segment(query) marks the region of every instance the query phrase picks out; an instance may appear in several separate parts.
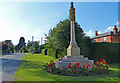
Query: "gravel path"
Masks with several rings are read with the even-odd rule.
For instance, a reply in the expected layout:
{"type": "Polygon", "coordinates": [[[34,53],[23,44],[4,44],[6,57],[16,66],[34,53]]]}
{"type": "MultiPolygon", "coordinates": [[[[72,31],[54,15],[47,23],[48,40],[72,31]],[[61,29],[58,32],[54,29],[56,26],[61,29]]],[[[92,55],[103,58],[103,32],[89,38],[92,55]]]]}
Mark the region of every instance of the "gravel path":
{"type": "Polygon", "coordinates": [[[12,53],[14,54],[6,55],[2,56],[2,59],[0,56],[0,62],[1,60],[0,65],[0,79],[1,77],[0,81],[2,78],[2,81],[12,81],[13,79],[13,77],[18,67],[19,66],[22,59],[25,55],[24,53],[12,53]],[[2,71],[2,76],[1,74],[2,71]],[[2,62],[2,63],[1,64],[1,62],[2,62]]]}

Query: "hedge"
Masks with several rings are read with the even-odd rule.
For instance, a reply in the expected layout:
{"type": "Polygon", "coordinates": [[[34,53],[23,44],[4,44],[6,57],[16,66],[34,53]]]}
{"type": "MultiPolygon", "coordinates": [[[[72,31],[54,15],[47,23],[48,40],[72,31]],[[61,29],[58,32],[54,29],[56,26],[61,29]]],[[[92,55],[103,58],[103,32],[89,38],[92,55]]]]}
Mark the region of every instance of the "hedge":
{"type": "MultiPolygon", "coordinates": [[[[113,43],[103,42],[101,43],[96,43],[82,44],[80,47],[80,54],[84,56],[89,58],[90,59],[95,61],[95,62],[100,60],[101,59],[105,59],[107,63],[118,63],[118,57],[119,59],[118,55],[120,55],[120,43],[113,43]]],[[[50,49],[47,49],[47,55],[55,57],[56,55],[56,50],[52,48],[48,48],[50,49]]],[[[68,48],[65,48],[64,51],[58,50],[57,54],[58,56],[58,58],[63,57],[66,55],[67,51],[66,49],[68,48]]],[[[45,54],[44,52],[45,48],[44,50],[43,48],[42,53],[45,54]]]]}
{"type": "Polygon", "coordinates": [[[99,60],[103,58],[104,59],[109,63],[118,63],[118,55],[120,55],[120,43],[112,43],[105,42],[101,43],[91,43],[90,46],[90,52],[88,56],[88,58],[92,59],[96,61],[97,60],[99,60]]]}

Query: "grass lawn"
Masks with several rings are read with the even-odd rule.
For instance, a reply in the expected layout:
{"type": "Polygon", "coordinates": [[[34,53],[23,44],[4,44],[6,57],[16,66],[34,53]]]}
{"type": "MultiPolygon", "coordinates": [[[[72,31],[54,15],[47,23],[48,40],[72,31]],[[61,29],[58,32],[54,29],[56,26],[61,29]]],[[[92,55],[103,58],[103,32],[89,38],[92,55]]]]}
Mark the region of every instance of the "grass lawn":
{"type": "Polygon", "coordinates": [[[44,71],[43,70],[44,64],[49,62],[51,60],[57,61],[55,60],[58,60],[52,57],[40,54],[32,54],[26,53],[25,56],[21,62],[20,66],[19,66],[17,71],[16,72],[14,76],[16,79],[16,81],[117,81],[119,80],[118,75],[118,70],[120,70],[120,67],[119,69],[117,64],[110,64],[110,70],[111,70],[109,74],[110,75],[101,75],[91,76],[87,76],[75,77],[65,76],[53,75],[48,73],[44,71]]]}

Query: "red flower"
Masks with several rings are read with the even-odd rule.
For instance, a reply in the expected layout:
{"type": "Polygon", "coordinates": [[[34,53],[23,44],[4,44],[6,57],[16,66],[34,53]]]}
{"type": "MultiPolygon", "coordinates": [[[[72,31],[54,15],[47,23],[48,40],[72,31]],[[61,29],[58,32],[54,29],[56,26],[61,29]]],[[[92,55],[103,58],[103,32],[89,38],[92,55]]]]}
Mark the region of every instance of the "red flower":
{"type": "Polygon", "coordinates": [[[44,67],[46,66],[45,64],[44,67]]]}
{"type": "Polygon", "coordinates": [[[88,68],[88,66],[85,67],[88,68]]]}
{"type": "Polygon", "coordinates": [[[77,68],[79,68],[79,65],[76,65],[77,68]]]}
{"type": "Polygon", "coordinates": [[[73,67],[69,68],[72,69],[72,68],[73,67]]]}
{"type": "Polygon", "coordinates": [[[103,69],[98,69],[101,70],[103,69]]]}
{"type": "Polygon", "coordinates": [[[83,69],[85,66],[84,64],[83,69]]]}
{"type": "Polygon", "coordinates": [[[89,63],[87,66],[91,67],[90,66],[89,63]]]}
{"type": "Polygon", "coordinates": [[[71,63],[68,64],[71,65],[71,63]]]}
{"type": "Polygon", "coordinates": [[[109,66],[109,64],[106,65],[109,66]]]}
{"type": "Polygon", "coordinates": [[[47,65],[48,68],[50,65],[47,65]]]}
{"type": "Polygon", "coordinates": [[[104,59],[100,59],[100,63],[102,61],[104,61],[104,59]]]}
{"type": "Polygon", "coordinates": [[[49,65],[52,66],[52,64],[49,65]]]}
{"type": "Polygon", "coordinates": [[[72,66],[68,65],[68,69],[69,68],[72,66]]]}
{"type": "Polygon", "coordinates": [[[103,62],[103,64],[106,64],[106,62],[103,62]]]}
{"type": "Polygon", "coordinates": [[[76,63],[76,65],[79,65],[79,63],[76,63]]]}

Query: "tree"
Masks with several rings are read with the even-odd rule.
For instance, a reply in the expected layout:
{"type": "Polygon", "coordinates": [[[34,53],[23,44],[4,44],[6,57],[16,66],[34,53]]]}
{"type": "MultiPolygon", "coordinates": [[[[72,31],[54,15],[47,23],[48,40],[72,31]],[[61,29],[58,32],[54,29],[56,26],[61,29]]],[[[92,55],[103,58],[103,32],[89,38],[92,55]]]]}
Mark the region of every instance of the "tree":
{"type": "Polygon", "coordinates": [[[35,53],[39,53],[40,51],[39,43],[40,42],[37,41],[33,42],[33,52],[35,53]]]}
{"type": "Polygon", "coordinates": [[[17,48],[15,49],[19,51],[22,47],[24,47],[26,43],[25,42],[25,38],[24,37],[20,37],[20,39],[18,45],[17,44],[15,48],[17,48]]]}
{"type": "MultiPolygon", "coordinates": [[[[40,50],[39,41],[34,41],[33,44],[33,52],[36,53],[40,53],[40,50]]],[[[31,53],[32,51],[32,42],[28,40],[28,42],[24,49],[28,52],[31,53]]]]}
{"type": "Polygon", "coordinates": [[[11,40],[6,40],[2,42],[2,53],[10,53],[10,50],[13,54],[14,52],[14,47],[13,49],[14,46],[11,40]]]}
{"type": "MultiPolygon", "coordinates": [[[[58,55],[63,55],[61,56],[66,55],[66,50],[68,47],[70,43],[70,21],[71,20],[67,19],[63,21],[60,21],[57,25],[57,26],[52,29],[50,29],[48,35],[46,33],[45,35],[48,42],[46,43],[45,47],[49,49],[52,48],[56,51],[57,51],[58,55]]],[[[86,37],[82,29],[78,23],[76,21],[75,24],[75,35],[76,41],[79,47],[80,47],[84,44],[83,43],[89,42],[89,37],[86,37]]]]}
{"type": "Polygon", "coordinates": [[[5,54],[8,52],[7,49],[9,46],[9,44],[4,41],[2,43],[2,53],[5,54]]]}

